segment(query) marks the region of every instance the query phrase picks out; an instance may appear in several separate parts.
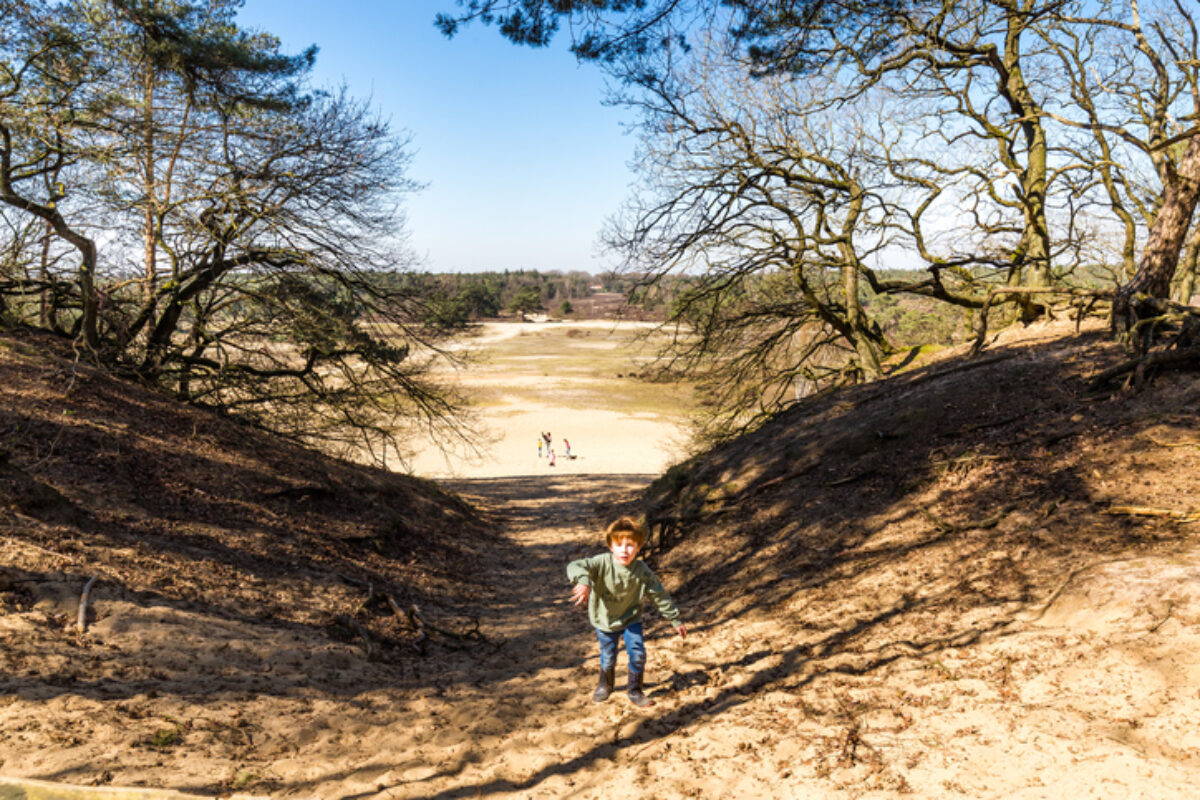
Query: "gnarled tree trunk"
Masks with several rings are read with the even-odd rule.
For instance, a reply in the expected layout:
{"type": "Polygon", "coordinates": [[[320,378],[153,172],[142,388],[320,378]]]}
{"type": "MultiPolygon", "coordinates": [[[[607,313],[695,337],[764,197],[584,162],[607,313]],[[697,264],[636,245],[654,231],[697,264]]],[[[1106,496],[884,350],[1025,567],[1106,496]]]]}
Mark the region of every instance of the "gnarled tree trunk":
{"type": "Polygon", "coordinates": [[[1114,300],[1112,315],[1112,327],[1115,334],[1122,334],[1132,329],[1140,317],[1138,296],[1161,299],[1169,297],[1172,281],[1200,194],[1200,135],[1192,137],[1186,152],[1177,168],[1170,171],[1164,187],[1164,201],[1154,221],[1136,274],[1132,280],[1119,289],[1114,300]]]}

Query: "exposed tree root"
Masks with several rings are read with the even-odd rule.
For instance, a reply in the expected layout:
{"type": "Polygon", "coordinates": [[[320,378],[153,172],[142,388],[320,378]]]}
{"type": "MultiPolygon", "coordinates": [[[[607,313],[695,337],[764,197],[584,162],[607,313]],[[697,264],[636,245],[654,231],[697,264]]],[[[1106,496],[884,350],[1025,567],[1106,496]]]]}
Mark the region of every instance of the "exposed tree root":
{"type": "Polygon", "coordinates": [[[937,517],[925,508],[919,509],[920,513],[938,530],[940,534],[959,533],[971,530],[987,530],[995,527],[1010,513],[1015,509],[1016,505],[1008,505],[999,510],[996,514],[984,519],[957,524],[947,522],[937,517]]]}
{"type": "Polygon", "coordinates": [[[334,617],[335,622],[352,632],[363,640],[364,646],[368,659],[374,657],[373,636],[378,638],[378,635],[369,633],[358,622],[348,615],[339,614],[334,617]]]}
{"type": "Polygon", "coordinates": [[[1094,376],[1089,383],[1089,388],[1093,390],[1102,389],[1111,385],[1118,378],[1128,376],[1122,388],[1140,388],[1145,385],[1148,375],[1152,370],[1165,369],[1183,369],[1200,367],[1200,343],[1182,348],[1154,351],[1139,357],[1131,358],[1105,370],[1094,376]]]}

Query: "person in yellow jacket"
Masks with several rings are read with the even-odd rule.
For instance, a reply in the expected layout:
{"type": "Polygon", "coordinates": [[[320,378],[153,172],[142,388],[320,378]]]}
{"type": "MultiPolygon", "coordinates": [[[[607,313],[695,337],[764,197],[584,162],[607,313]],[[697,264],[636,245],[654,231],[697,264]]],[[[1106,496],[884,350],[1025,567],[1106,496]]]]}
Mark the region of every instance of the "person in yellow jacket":
{"type": "Polygon", "coordinates": [[[630,517],[621,517],[608,526],[605,537],[609,552],[571,562],[567,568],[567,576],[574,586],[571,597],[575,606],[587,605],[589,620],[594,628],[599,642],[601,667],[598,685],[593,695],[593,702],[603,702],[611,695],[614,685],[618,641],[624,640],[628,664],[627,696],[638,707],[652,706],[654,702],[644,695],[642,686],[646,657],[641,619],[643,598],[650,598],[664,617],[681,637],[687,634],[686,626],[680,622],[680,613],[659,579],[649,567],[637,558],[646,538],[644,528],[630,517]]]}

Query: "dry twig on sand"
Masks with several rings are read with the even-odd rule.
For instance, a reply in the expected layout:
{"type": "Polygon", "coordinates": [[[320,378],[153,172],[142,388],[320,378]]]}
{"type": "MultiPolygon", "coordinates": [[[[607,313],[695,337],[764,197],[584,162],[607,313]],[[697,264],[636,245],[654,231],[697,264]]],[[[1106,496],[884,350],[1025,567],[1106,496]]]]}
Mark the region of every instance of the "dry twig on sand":
{"type": "Polygon", "coordinates": [[[415,605],[411,606],[407,613],[402,609],[391,594],[383,595],[396,617],[407,624],[416,631],[417,635],[412,645],[421,655],[425,655],[425,644],[428,638],[422,621],[415,605]]]}
{"type": "Polygon", "coordinates": [[[99,576],[92,576],[86,583],[81,594],[77,623],[77,629],[80,634],[84,633],[86,629],[86,621],[90,591],[97,580],[99,576]]]}
{"type": "Polygon", "coordinates": [[[371,636],[368,633],[359,623],[350,616],[339,614],[334,617],[336,622],[353,632],[363,640],[366,652],[368,658],[372,658],[374,654],[374,649],[371,636]]]}

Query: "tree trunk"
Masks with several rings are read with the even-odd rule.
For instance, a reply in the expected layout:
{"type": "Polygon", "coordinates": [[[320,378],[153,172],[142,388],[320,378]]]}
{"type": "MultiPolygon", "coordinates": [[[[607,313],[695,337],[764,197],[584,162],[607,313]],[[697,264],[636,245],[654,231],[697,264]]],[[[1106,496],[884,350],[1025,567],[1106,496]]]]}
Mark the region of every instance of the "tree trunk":
{"type": "Polygon", "coordinates": [[[1132,330],[1140,315],[1138,296],[1156,299],[1169,298],[1171,284],[1200,194],[1200,136],[1194,136],[1177,168],[1169,171],[1164,190],[1164,201],[1154,221],[1136,274],[1132,280],[1119,289],[1114,299],[1111,323],[1114,333],[1120,335],[1132,330]]]}
{"type": "Polygon", "coordinates": [[[1021,132],[1027,148],[1026,159],[1020,174],[1023,217],[1023,233],[1013,261],[1019,284],[1037,289],[1050,284],[1050,240],[1046,203],[1048,176],[1048,143],[1039,108],[1022,70],[1021,37],[1029,23],[1023,14],[1009,13],[1002,60],[1000,94],[1006,99],[1013,114],[1020,122],[1021,132]]]}
{"type": "Polygon", "coordinates": [[[843,267],[843,284],[845,295],[847,324],[853,335],[853,342],[861,370],[867,379],[874,379],[880,376],[882,369],[877,351],[870,339],[866,317],[859,298],[859,279],[858,268],[854,263],[843,267]]]}
{"type": "Polygon", "coordinates": [[[853,183],[850,194],[852,198],[843,227],[843,238],[839,246],[843,257],[842,277],[846,314],[846,324],[859,361],[859,366],[866,378],[875,379],[883,373],[878,352],[871,340],[868,328],[869,321],[862,307],[859,292],[859,262],[850,242],[862,210],[865,196],[860,186],[853,183]]]}
{"type": "Polygon", "coordinates": [[[144,298],[146,303],[153,304],[157,291],[157,248],[155,163],[154,114],[154,87],[155,76],[153,67],[148,64],[144,66],[143,85],[143,141],[143,183],[145,195],[145,204],[143,226],[144,298]]]}
{"type": "MultiPolygon", "coordinates": [[[[50,248],[54,231],[53,226],[50,222],[46,220],[44,235],[42,241],[40,268],[40,278],[44,285],[49,286],[51,281],[50,266],[50,248]]],[[[39,293],[39,325],[44,328],[50,329],[50,306],[47,298],[48,292],[44,290],[39,293]]]]}
{"type": "Polygon", "coordinates": [[[1200,262],[1200,225],[1193,225],[1192,230],[1186,245],[1182,262],[1177,269],[1177,281],[1175,291],[1177,301],[1182,304],[1187,305],[1191,303],[1191,299],[1196,290],[1197,267],[1200,262]]]}

